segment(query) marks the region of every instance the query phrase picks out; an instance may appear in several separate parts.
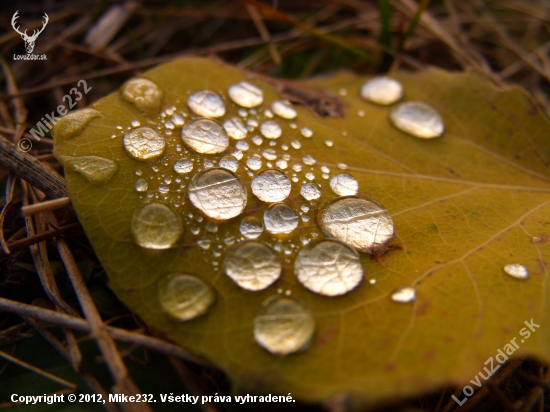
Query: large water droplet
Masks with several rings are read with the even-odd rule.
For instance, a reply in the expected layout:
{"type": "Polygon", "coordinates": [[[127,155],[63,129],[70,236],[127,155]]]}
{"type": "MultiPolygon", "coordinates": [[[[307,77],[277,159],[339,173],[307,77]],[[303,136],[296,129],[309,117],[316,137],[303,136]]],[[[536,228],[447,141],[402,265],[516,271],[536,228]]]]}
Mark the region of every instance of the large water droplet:
{"type": "Polygon", "coordinates": [[[159,157],[163,154],[165,147],[165,139],[156,131],[148,127],[139,127],[125,134],[123,141],[124,147],[128,154],[135,159],[144,161],[157,159],[159,157]]]}
{"type": "Polygon", "coordinates": [[[372,79],[364,83],[360,93],[363,98],[374,103],[382,105],[391,105],[403,97],[403,86],[396,80],[385,76],[381,76],[372,79]]]}
{"type": "Polygon", "coordinates": [[[279,256],[269,247],[257,241],[247,241],[238,244],[229,250],[224,261],[224,270],[226,274],[244,289],[254,291],[263,290],[275,282],[280,277],[282,266],[279,256]]]}
{"type": "Polygon", "coordinates": [[[317,217],[319,226],[327,236],[333,237],[342,241],[348,245],[366,253],[375,254],[384,253],[394,233],[393,221],[388,211],[378,201],[356,198],[337,199],[323,207],[317,217]]]}
{"type": "Polygon", "coordinates": [[[166,249],[172,247],[183,233],[183,228],[182,223],[178,215],[171,210],[168,206],[160,203],[152,203],[146,205],[138,212],[134,214],[131,225],[131,230],[138,245],[144,248],[153,249],[166,249]]]}
{"type": "Polygon", "coordinates": [[[405,286],[396,290],[392,293],[391,298],[394,302],[407,303],[413,302],[416,298],[416,291],[413,287],[409,286],[405,286]]]}
{"type": "Polygon", "coordinates": [[[239,177],[230,171],[222,168],[211,168],[199,173],[194,176],[189,184],[189,198],[194,206],[196,207],[209,217],[218,220],[226,220],[232,218],[241,214],[245,207],[247,202],[247,193],[245,185],[239,177]]]}
{"type": "Polygon", "coordinates": [[[442,135],[444,131],[444,123],[442,118],[438,112],[432,107],[424,103],[412,101],[400,104],[392,110],[390,117],[395,126],[401,130],[416,137],[428,139],[438,137],[442,135]]]}
{"type": "Polygon", "coordinates": [[[280,202],[287,198],[291,190],[291,184],[290,180],[285,173],[275,169],[268,169],[257,174],[252,181],[251,188],[254,195],[263,201],[272,203],[276,202],[280,202]]]}
{"type": "Polygon", "coordinates": [[[180,174],[185,174],[190,173],[193,169],[193,163],[191,160],[187,159],[183,158],[185,159],[179,159],[174,163],[173,167],[174,171],[175,171],[180,174]]]}
{"type": "Polygon", "coordinates": [[[346,245],[338,241],[332,240],[325,240],[301,250],[295,262],[295,273],[299,281],[308,289],[319,294],[329,296],[336,296],[345,294],[355,288],[361,281],[363,277],[363,270],[360,259],[356,252],[346,245]]]}
{"type": "Polygon", "coordinates": [[[293,119],[298,115],[296,110],[289,101],[285,100],[286,101],[275,101],[272,105],[272,109],[274,113],[282,118],[287,119],[293,119]]]}
{"type": "Polygon", "coordinates": [[[229,146],[229,139],[227,133],[224,128],[215,121],[210,119],[203,118],[187,123],[182,129],[182,139],[185,144],[196,152],[204,154],[214,154],[222,152],[229,146]]]}
{"type": "Polygon", "coordinates": [[[102,185],[114,175],[118,168],[116,164],[111,160],[96,156],[88,156],[72,157],[64,156],[62,160],[66,168],[68,166],[73,170],[81,174],[86,180],[95,185],[102,185]]]}
{"type": "Polygon", "coordinates": [[[229,170],[233,172],[236,172],[239,166],[239,162],[238,161],[234,156],[230,155],[225,155],[219,162],[219,166],[222,168],[229,170]]]}
{"type": "Polygon", "coordinates": [[[529,273],[527,268],[524,266],[520,264],[507,264],[503,269],[505,273],[517,279],[525,280],[529,277],[529,273]]]}
{"type": "Polygon", "coordinates": [[[263,307],[254,320],[254,337],[257,343],[271,353],[278,355],[286,355],[307,349],[311,343],[315,328],[315,321],[310,311],[300,303],[294,299],[286,296],[277,295],[265,302],[263,307]]]}
{"type": "Polygon", "coordinates": [[[96,110],[89,108],[84,109],[71,112],[61,118],[54,126],[54,135],[61,139],[66,140],[80,135],[90,122],[97,117],[101,117],[101,113],[96,110]]]}
{"type": "Polygon", "coordinates": [[[197,317],[206,313],[214,302],[215,298],[213,289],[200,279],[196,277],[184,274],[171,274],[160,279],[158,285],[159,301],[164,312],[176,319],[182,321],[186,321],[197,317]]]}
{"type": "Polygon", "coordinates": [[[268,232],[274,234],[287,234],[292,232],[299,225],[299,217],[293,208],[283,203],[279,203],[271,206],[264,212],[264,216],[263,218],[265,227],[268,232]]]}
{"type": "Polygon", "coordinates": [[[263,93],[261,89],[254,85],[244,81],[242,81],[229,87],[228,90],[229,97],[237,104],[241,106],[246,108],[250,108],[255,107],[259,105],[263,102],[263,93]]]}
{"type": "Polygon", "coordinates": [[[245,237],[249,239],[255,239],[259,237],[263,232],[264,228],[262,222],[254,216],[250,216],[243,219],[240,225],[240,233],[245,237]]]}
{"type": "Polygon", "coordinates": [[[262,123],[260,127],[260,131],[263,136],[269,139],[276,139],[280,137],[282,133],[282,128],[277,122],[270,120],[262,123]]]}
{"type": "Polygon", "coordinates": [[[223,116],[225,113],[225,104],[220,95],[210,90],[201,90],[190,95],[187,102],[190,109],[199,116],[211,118],[215,118],[223,116]]]}
{"type": "Polygon", "coordinates": [[[341,173],[332,177],[330,181],[330,186],[334,193],[339,196],[352,196],[357,194],[359,186],[357,181],[354,177],[350,175],[345,173],[341,173]]]}
{"type": "Polygon", "coordinates": [[[313,183],[306,183],[302,185],[300,193],[306,200],[311,201],[320,198],[321,194],[321,190],[317,184],[313,183]]]}
{"type": "Polygon", "coordinates": [[[227,132],[228,135],[232,138],[238,140],[244,139],[247,135],[248,131],[246,127],[240,118],[235,117],[224,122],[223,126],[227,132]]]}
{"type": "Polygon", "coordinates": [[[120,92],[122,99],[123,99],[134,106],[138,109],[144,112],[159,112],[162,99],[162,92],[158,86],[153,82],[147,79],[141,78],[134,78],[129,80],[121,87],[120,92]]]}

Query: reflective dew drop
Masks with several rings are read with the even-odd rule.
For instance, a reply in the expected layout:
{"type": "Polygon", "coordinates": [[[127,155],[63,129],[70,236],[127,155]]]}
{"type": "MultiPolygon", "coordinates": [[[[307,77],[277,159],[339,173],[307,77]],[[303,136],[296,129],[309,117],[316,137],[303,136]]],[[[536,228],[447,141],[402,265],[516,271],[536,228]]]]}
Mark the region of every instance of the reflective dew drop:
{"type": "Polygon", "coordinates": [[[396,290],[392,293],[391,298],[394,302],[406,303],[413,302],[416,298],[416,290],[412,287],[408,286],[404,286],[396,290]]]}
{"type": "Polygon", "coordinates": [[[193,169],[193,163],[191,160],[187,159],[179,159],[174,163],[173,167],[174,171],[180,174],[185,174],[190,173],[193,169]]]}
{"type": "Polygon", "coordinates": [[[225,113],[225,104],[220,95],[210,90],[201,90],[190,95],[187,102],[190,109],[199,116],[211,118],[215,118],[223,116],[225,113]]]}
{"type": "Polygon", "coordinates": [[[283,203],[279,203],[271,206],[264,212],[264,224],[267,231],[273,234],[289,234],[299,225],[299,217],[293,208],[283,203]]]}
{"type": "Polygon", "coordinates": [[[272,203],[276,202],[280,202],[287,198],[291,190],[291,182],[284,172],[274,169],[268,169],[257,174],[252,181],[251,188],[254,195],[263,201],[272,203]]]}
{"type": "Polygon", "coordinates": [[[245,185],[239,177],[230,171],[222,168],[211,168],[195,175],[190,182],[188,195],[191,203],[209,217],[218,220],[226,220],[232,218],[241,214],[245,207],[247,202],[247,193],[245,185]]]}
{"type": "Polygon", "coordinates": [[[204,154],[214,154],[222,152],[229,146],[229,139],[227,133],[224,128],[215,121],[210,119],[203,118],[187,123],[182,129],[182,139],[185,144],[196,152],[204,154]]]}
{"type": "Polygon", "coordinates": [[[248,159],[246,163],[248,167],[252,170],[259,170],[262,166],[262,159],[256,154],[254,155],[248,159]]]}
{"type": "Polygon", "coordinates": [[[259,237],[263,232],[264,228],[262,222],[254,216],[245,217],[241,222],[239,229],[241,234],[248,239],[255,239],[259,237]]]}
{"type": "Polygon", "coordinates": [[[236,140],[240,140],[244,139],[247,135],[248,131],[246,127],[240,118],[234,118],[227,120],[223,123],[223,126],[230,137],[236,140]]]}
{"type": "Polygon", "coordinates": [[[403,86],[396,80],[385,76],[381,76],[372,79],[364,83],[360,91],[361,97],[376,104],[385,105],[391,105],[403,97],[403,86]]]}
{"type": "Polygon", "coordinates": [[[269,139],[276,139],[280,137],[282,133],[282,129],[280,125],[276,122],[271,120],[263,122],[260,126],[260,131],[263,136],[269,139]]]}
{"type": "Polygon", "coordinates": [[[311,201],[320,198],[321,194],[321,190],[317,184],[313,183],[304,183],[301,188],[300,193],[306,200],[311,201]]]}
{"type": "Polygon", "coordinates": [[[438,137],[442,135],[444,131],[444,123],[442,118],[438,112],[432,107],[424,103],[413,101],[400,104],[391,112],[390,117],[394,125],[401,130],[416,137],[428,139],[438,137]]]}
{"type": "Polygon", "coordinates": [[[394,232],[394,224],[389,212],[378,202],[372,199],[350,198],[344,198],[335,200],[323,207],[317,217],[319,226],[326,235],[333,237],[360,251],[376,255],[386,252],[389,241],[392,239],[394,232]]]}
{"type": "Polygon", "coordinates": [[[269,247],[260,242],[254,241],[247,241],[238,244],[230,249],[226,255],[224,262],[224,272],[241,287],[244,289],[254,291],[262,290],[273,284],[281,275],[282,265],[278,254],[269,247]]]}
{"type": "Polygon", "coordinates": [[[163,311],[175,319],[182,321],[190,320],[206,313],[215,301],[215,295],[213,289],[200,279],[196,277],[184,274],[171,274],[160,279],[158,285],[159,300],[163,311]]]}
{"type": "Polygon", "coordinates": [[[357,194],[359,186],[357,181],[354,177],[350,175],[345,173],[334,175],[330,181],[330,186],[334,193],[339,196],[352,196],[357,194]]]}
{"type": "Polygon", "coordinates": [[[282,118],[287,119],[294,119],[297,115],[297,111],[287,99],[283,101],[275,101],[272,105],[272,111],[277,115],[282,118]]]}
{"type": "Polygon", "coordinates": [[[84,109],[71,112],[61,118],[54,126],[54,135],[64,140],[79,136],[93,119],[97,117],[101,117],[101,114],[96,110],[89,108],[84,109]]]}
{"type": "Polygon", "coordinates": [[[125,135],[123,140],[124,148],[129,155],[135,159],[144,161],[148,161],[156,159],[162,155],[165,149],[165,139],[156,131],[148,127],[141,127],[132,130],[125,135]]]}
{"type": "Polygon", "coordinates": [[[138,179],[135,183],[135,187],[136,191],[141,192],[145,192],[148,188],[148,184],[146,180],[142,179],[138,179]]]}
{"type": "Polygon", "coordinates": [[[326,240],[318,242],[314,245],[301,250],[295,262],[295,273],[299,281],[308,289],[316,293],[327,296],[336,296],[345,294],[355,288],[361,281],[363,277],[363,270],[360,259],[356,252],[346,245],[338,241],[332,240],[326,240]]]}
{"type": "Polygon", "coordinates": [[[229,97],[237,104],[242,107],[249,108],[255,107],[260,105],[263,101],[263,93],[261,89],[254,85],[247,82],[243,81],[229,87],[228,90],[229,97]]]}
{"type": "Polygon", "coordinates": [[[301,135],[306,138],[311,138],[313,134],[313,131],[310,129],[306,127],[303,127],[300,131],[301,135]]]}
{"type": "Polygon", "coordinates": [[[278,355],[286,355],[307,349],[312,341],[315,329],[315,322],[311,313],[305,306],[294,299],[286,296],[277,295],[265,302],[263,307],[254,320],[254,337],[257,343],[271,353],[278,355]]]}
{"type": "Polygon", "coordinates": [[[166,249],[172,247],[177,241],[183,233],[183,228],[182,223],[178,215],[171,210],[168,206],[160,203],[151,203],[146,205],[138,212],[134,214],[131,225],[131,230],[135,240],[138,245],[144,248],[151,249],[166,249]]]}
{"type": "Polygon", "coordinates": [[[115,162],[108,159],[96,156],[82,156],[78,157],[63,157],[62,159],[65,167],[69,167],[74,171],[80,173],[89,183],[96,185],[101,185],[108,181],[116,172],[118,168],[115,162]]]}
{"type": "Polygon", "coordinates": [[[138,109],[144,112],[156,112],[160,110],[162,99],[162,92],[158,86],[153,82],[147,79],[141,78],[135,78],[127,81],[120,90],[120,92],[122,99],[133,105],[138,109]]]}
{"type": "Polygon", "coordinates": [[[529,273],[527,268],[524,266],[520,264],[507,264],[503,269],[505,273],[517,279],[525,280],[529,277],[529,273]]]}
{"type": "Polygon", "coordinates": [[[219,164],[220,167],[231,171],[236,172],[239,166],[238,160],[233,156],[231,155],[227,155],[220,159],[219,164]]]}

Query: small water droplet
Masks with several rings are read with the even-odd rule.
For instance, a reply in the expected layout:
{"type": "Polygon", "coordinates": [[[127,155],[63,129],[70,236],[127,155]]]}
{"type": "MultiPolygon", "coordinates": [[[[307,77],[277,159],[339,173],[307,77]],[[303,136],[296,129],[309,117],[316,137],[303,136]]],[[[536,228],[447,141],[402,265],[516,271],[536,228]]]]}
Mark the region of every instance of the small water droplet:
{"type": "Polygon", "coordinates": [[[135,159],[144,161],[147,160],[153,160],[159,157],[164,153],[165,145],[165,141],[163,137],[153,129],[146,127],[141,127],[135,129],[124,135],[123,143],[126,151],[129,155],[135,159]]]}
{"type": "Polygon", "coordinates": [[[174,171],[175,171],[180,174],[185,174],[190,173],[193,169],[193,163],[191,160],[187,159],[179,159],[174,163],[173,167],[174,171]]]}
{"type": "Polygon", "coordinates": [[[300,131],[301,135],[306,138],[311,138],[313,134],[313,131],[310,129],[306,127],[303,127],[300,131]]]}
{"type": "Polygon", "coordinates": [[[254,171],[261,169],[262,165],[262,160],[259,155],[256,154],[247,159],[246,165],[252,170],[256,170],[254,171]]]}
{"type": "Polygon", "coordinates": [[[241,117],[246,118],[248,116],[248,112],[247,110],[243,108],[239,108],[238,111],[238,115],[241,117]]]}
{"type": "Polygon", "coordinates": [[[282,133],[282,129],[280,125],[276,122],[272,120],[270,120],[262,123],[260,127],[260,131],[263,136],[269,139],[276,139],[280,137],[282,133]]]}
{"type": "Polygon", "coordinates": [[[369,278],[369,282],[372,286],[373,285],[377,283],[377,280],[373,278],[371,278],[370,280],[369,278]]]}
{"type": "MultiPolygon", "coordinates": [[[[289,145],[285,143],[283,143],[282,145],[281,143],[281,148],[283,151],[287,151],[289,149],[289,145]]],[[[285,160],[287,160],[286,158],[285,160]]]]}
{"type": "Polygon", "coordinates": [[[264,228],[260,220],[253,216],[245,217],[241,222],[239,229],[241,234],[245,237],[249,239],[255,239],[259,237],[263,232],[264,228]]]}
{"type": "Polygon", "coordinates": [[[148,187],[148,183],[143,179],[138,179],[135,183],[135,187],[136,191],[140,192],[144,192],[146,191],[148,187]]]}
{"type": "Polygon", "coordinates": [[[383,253],[387,249],[387,245],[392,238],[394,233],[393,221],[388,211],[378,201],[358,198],[342,198],[333,201],[322,208],[317,217],[318,223],[325,234],[340,240],[348,245],[366,253],[375,254],[383,253]]]}
{"type": "Polygon", "coordinates": [[[235,147],[240,150],[243,151],[248,151],[250,147],[249,146],[248,142],[244,141],[238,141],[235,147]]]}
{"type": "Polygon", "coordinates": [[[339,94],[342,96],[347,96],[348,92],[349,91],[345,88],[341,88],[339,91],[339,94]]]}
{"type": "Polygon", "coordinates": [[[135,240],[138,245],[144,248],[151,249],[166,249],[172,247],[177,241],[183,233],[183,227],[179,216],[175,213],[166,205],[159,203],[151,203],[146,205],[138,212],[134,214],[131,225],[131,230],[135,240]]]}
{"type": "Polygon", "coordinates": [[[238,160],[233,156],[231,155],[225,155],[219,162],[219,166],[222,168],[229,170],[233,172],[236,172],[239,166],[238,160]]]}
{"type": "Polygon", "coordinates": [[[206,313],[215,301],[215,297],[213,289],[200,279],[186,274],[172,274],[160,279],[159,284],[159,301],[164,312],[176,319],[182,321],[193,319],[206,313]]]}
{"type": "Polygon", "coordinates": [[[321,168],[321,171],[324,173],[330,173],[330,169],[325,165],[324,164],[321,168]]]}
{"type": "Polygon", "coordinates": [[[313,156],[309,155],[305,155],[302,160],[305,165],[313,165],[316,163],[316,159],[313,156]]]}
{"type": "Polygon", "coordinates": [[[264,212],[263,218],[265,227],[268,232],[274,234],[289,234],[295,229],[296,229],[299,223],[299,218],[293,208],[283,203],[279,203],[271,206],[264,212]]]}
{"type": "Polygon", "coordinates": [[[174,114],[172,117],[172,121],[175,126],[180,126],[184,125],[185,121],[184,117],[179,114],[174,114]]]}
{"type": "Polygon", "coordinates": [[[365,111],[363,110],[358,110],[357,114],[358,114],[359,117],[364,117],[365,115],[365,111]]]}
{"type": "Polygon", "coordinates": [[[167,121],[164,123],[164,127],[169,130],[165,133],[168,135],[171,135],[171,131],[170,134],[168,131],[174,130],[175,126],[171,121],[167,121]]]}
{"type": "Polygon", "coordinates": [[[131,126],[135,128],[140,126],[140,122],[137,120],[132,120],[131,122],[131,126]]]}
{"type": "Polygon", "coordinates": [[[205,226],[205,228],[208,232],[212,233],[216,233],[218,231],[218,227],[216,223],[211,221],[212,222],[208,222],[205,226]]]}
{"type": "Polygon", "coordinates": [[[329,147],[333,147],[334,144],[332,140],[326,140],[325,143],[326,146],[329,147]]]}
{"type": "Polygon", "coordinates": [[[348,167],[347,164],[343,163],[338,163],[337,167],[341,170],[347,170],[348,167]]]}
{"type": "Polygon", "coordinates": [[[402,303],[408,303],[413,302],[416,298],[416,291],[413,287],[409,286],[404,286],[394,291],[391,296],[392,301],[402,303]]]}
{"type": "Polygon", "coordinates": [[[276,202],[280,202],[287,198],[291,190],[291,182],[284,172],[274,169],[268,169],[257,174],[253,179],[251,184],[251,188],[254,195],[263,201],[272,203],[276,202]]]}
{"type": "Polygon", "coordinates": [[[295,164],[292,166],[292,170],[296,172],[301,172],[302,170],[302,165],[300,164],[295,164]]]}
{"type": "Polygon", "coordinates": [[[162,97],[162,92],[158,86],[153,82],[147,79],[141,78],[134,78],[129,80],[121,87],[120,92],[122,99],[133,105],[138,109],[144,112],[157,112],[160,108],[162,97]]]}
{"type": "Polygon", "coordinates": [[[382,105],[391,105],[403,97],[403,86],[396,80],[385,76],[381,76],[372,79],[364,83],[360,92],[361,97],[368,101],[382,105]]]}
{"type": "Polygon", "coordinates": [[[207,238],[202,238],[204,239],[199,239],[196,244],[204,250],[208,250],[210,248],[211,244],[211,240],[207,238]]]}
{"type": "Polygon", "coordinates": [[[266,109],[264,112],[265,117],[270,119],[274,117],[274,116],[273,112],[269,109],[266,109]]]}
{"type": "Polygon", "coordinates": [[[294,139],[291,143],[291,145],[294,149],[298,149],[297,150],[301,148],[301,143],[299,141],[295,140],[294,139]]]}
{"type": "Polygon", "coordinates": [[[227,133],[224,128],[215,121],[210,119],[202,118],[188,123],[183,127],[181,136],[184,143],[196,152],[204,154],[214,154],[222,152],[228,148],[229,140],[227,133]]]}
{"type": "Polygon", "coordinates": [[[444,123],[442,118],[438,112],[432,107],[424,103],[420,102],[411,101],[399,105],[391,111],[390,118],[395,126],[399,129],[413,136],[428,139],[438,137],[442,135],[444,131],[444,123]]]}
{"type": "Polygon", "coordinates": [[[505,273],[517,279],[525,280],[529,277],[529,273],[528,269],[524,266],[520,264],[507,264],[503,269],[505,273]]]}
{"type": "Polygon", "coordinates": [[[357,180],[352,176],[346,173],[342,173],[334,176],[330,181],[330,186],[333,191],[336,195],[343,196],[352,196],[357,194],[359,186],[357,180]]]}
{"type": "Polygon", "coordinates": [[[273,149],[265,149],[262,153],[262,155],[266,160],[270,160],[271,161],[276,159],[277,158],[277,154],[275,150],[273,149]]]}
{"type": "Polygon", "coordinates": [[[248,131],[245,125],[240,118],[234,117],[234,118],[227,120],[223,123],[223,126],[230,137],[234,139],[239,140],[246,138],[248,131]]]}
{"type": "Polygon", "coordinates": [[[223,116],[225,113],[225,104],[220,95],[210,90],[202,90],[194,93],[189,96],[187,103],[190,109],[199,116],[211,118],[215,118],[223,116]]]}
{"type": "Polygon", "coordinates": [[[263,307],[254,320],[254,337],[257,343],[272,354],[281,355],[286,355],[307,349],[311,343],[315,329],[315,322],[313,316],[309,310],[295,299],[286,296],[276,295],[264,303],[263,307]]]}
{"type": "Polygon", "coordinates": [[[200,234],[201,229],[199,225],[193,224],[190,229],[191,233],[196,236],[196,235],[200,234]]]}
{"type": "Polygon", "coordinates": [[[287,99],[283,101],[275,101],[272,105],[272,109],[274,113],[282,118],[287,119],[294,119],[297,115],[297,111],[287,99]]]}
{"type": "Polygon", "coordinates": [[[233,155],[237,160],[241,160],[243,157],[243,152],[241,150],[237,149],[231,152],[232,157],[233,155]]]}
{"type": "Polygon", "coordinates": [[[279,256],[269,247],[262,243],[255,241],[248,241],[237,244],[229,250],[224,260],[224,272],[243,289],[254,291],[263,290],[275,282],[280,277],[282,266],[279,256]]]}
{"type": "Polygon", "coordinates": [[[315,179],[315,175],[311,172],[309,172],[305,174],[306,179],[310,180],[314,180],[315,179]]]}
{"type": "Polygon", "coordinates": [[[222,168],[211,168],[197,174],[190,180],[188,194],[192,204],[209,217],[218,220],[226,220],[239,215],[245,208],[247,201],[247,193],[245,185],[239,177],[230,171],[222,168]]]}
{"type": "Polygon", "coordinates": [[[94,185],[102,185],[108,181],[116,172],[118,169],[116,163],[108,159],[96,156],[85,156],[75,157],[63,156],[62,159],[64,165],[69,167],[74,171],[79,173],[89,182],[94,185]]]}
{"type": "Polygon", "coordinates": [[[317,184],[313,183],[304,183],[301,188],[300,193],[307,201],[315,200],[321,197],[321,190],[317,184]]]}
{"type": "Polygon", "coordinates": [[[245,81],[242,81],[229,87],[228,90],[229,97],[237,104],[242,107],[246,108],[250,108],[258,106],[263,103],[263,93],[261,89],[254,85],[245,81]]]}
{"type": "Polygon", "coordinates": [[[278,161],[277,159],[276,166],[279,168],[283,170],[286,170],[288,168],[288,164],[286,160],[282,159],[279,159],[278,161]]]}
{"type": "Polygon", "coordinates": [[[161,185],[160,187],[159,185],[159,193],[164,194],[169,192],[169,187],[165,185],[161,185]]]}
{"type": "Polygon", "coordinates": [[[259,146],[263,143],[263,139],[259,136],[254,136],[252,137],[252,141],[255,145],[259,146]]]}

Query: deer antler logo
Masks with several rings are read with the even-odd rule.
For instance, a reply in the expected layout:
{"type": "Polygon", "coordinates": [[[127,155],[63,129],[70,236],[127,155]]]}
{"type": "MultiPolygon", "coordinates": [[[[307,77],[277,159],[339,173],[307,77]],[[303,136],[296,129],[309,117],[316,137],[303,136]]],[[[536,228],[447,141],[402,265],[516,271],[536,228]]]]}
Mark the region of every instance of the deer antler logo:
{"type": "Polygon", "coordinates": [[[20,34],[25,43],[25,47],[28,54],[31,54],[34,48],[36,40],[39,34],[43,31],[47,24],[49,20],[48,14],[44,13],[44,18],[45,20],[41,29],[39,30],[34,30],[33,35],[28,37],[26,29],[24,32],[19,31],[19,26],[16,27],[16,21],[18,17],[18,10],[13,15],[11,23],[13,28],[16,32],[20,34]]]}

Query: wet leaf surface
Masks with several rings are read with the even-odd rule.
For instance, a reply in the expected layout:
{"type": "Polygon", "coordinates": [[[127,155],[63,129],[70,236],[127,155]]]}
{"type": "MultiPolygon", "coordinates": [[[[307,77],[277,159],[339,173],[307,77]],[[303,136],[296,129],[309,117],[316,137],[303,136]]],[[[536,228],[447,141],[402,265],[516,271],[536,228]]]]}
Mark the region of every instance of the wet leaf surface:
{"type": "MultiPolygon", "coordinates": [[[[298,105],[296,120],[275,119],[283,131],[273,148],[265,137],[261,146],[253,145],[251,137],[260,134],[259,126],[245,138],[249,145],[236,172],[247,186],[247,205],[242,215],[214,225],[193,206],[186,195],[189,177],[235,151],[236,140],[230,139],[229,148],[216,155],[185,154],[180,137],[181,127],[159,129],[165,134],[166,148],[160,160],[145,163],[127,155],[122,139],[133,123],[158,130],[158,113],[142,112],[115,92],[91,106],[100,113],[74,138],[55,131],[55,152],[57,157],[99,156],[115,163],[118,170],[101,184],[93,183],[74,168],[65,167],[72,202],[118,297],[161,334],[212,360],[228,373],[240,390],[292,395],[303,400],[321,401],[340,394],[349,394],[360,404],[421,393],[451,383],[464,384],[485,366],[484,362],[515,337],[520,347],[512,356],[530,354],[550,361],[550,338],[548,273],[550,218],[550,126],[520,89],[500,91],[473,74],[452,74],[435,69],[416,74],[399,73],[394,76],[404,85],[404,101],[419,100],[437,108],[447,127],[443,137],[429,140],[415,138],[396,129],[388,119],[393,106],[376,106],[361,99],[358,92],[366,79],[346,73],[308,83],[334,96],[346,89],[344,117],[324,119],[298,105]],[[315,222],[317,208],[336,198],[323,174],[328,166],[328,178],[340,173],[339,163],[359,182],[358,196],[377,200],[390,212],[396,233],[386,253],[375,258],[360,252],[365,277],[359,287],[340,297],[321,296],[303,287],[294,274],[294,261],[303,244],[324,237],[315,222]],[[268,161],[261,153],[268,148],[291,154],[286,175],[292,176],[291,164],[300,163],[303,167],[285,202],[302,216],[298,227],[289,235],[273,235],[264,230],[257,240],[281,251],[282,275],[275,283],[259,291],[244,290],[222,272],[223,258],[232,244],[241,242],[240,220],[253,215],[261,220],[267,206],[250,191],[251,177],[245,170],[246,159],[258,153],[265,169],[268,161]],[[309,349],[283,357],[271,354],[254,341],[253,324],[265,301],[280,292],[288,294],[311,312],[317,327],[309,349]],[[198,277],[214,288],[217,300],[205,315],[184,323],[171,319],[159,304],[157,282],[171,273],[183,273],[198,277]],[[132,216],[150,201],[168,204],[182,222],[184,231],[172,247],[161,250],[142,249],[132,238],[132,216]],[[323,194],[312,204],[299,195],[302,182],[308,181],[306,173],[312,173],[323,194]],[[410,303],[393,302],[391,295],[403,285],[416,288],[416,299],[410,303]],[[528,280],[518,280],[503,272],[504,265],[521,262],[529,271],[528,280]],[[195,159],[193,171],[186,175],[173,172],[173,164],[183,156],[195,159]],[[531,318],[540,327],[521,343],[519,332],[531,318]],[[145,193],[134,189],[139,178],[149,183],[145,193]],[[316,160],[315,165],[303,165],[302,158],[308,154],[316,160]],[[314,133],[309,139],[299,132],[305,126],[314,133]],[[282,143],[289,145],[288,151],[281,151],[282,143]],[[292,140],[301,142],[297,150],[292,140]]],[[[140,76],[157,84],[163,95],[162,107],[188,112],[187,95],[207,88],[223,96],[227,108],[224,120],[239,116],[237,107],[227,96],[228,87],[245,79],[264,90],[263,110],[280,98],[274,87],[257,78],[249,78],[239,70],[203,59],[182,59],[156,68],[140,76]]]]}

